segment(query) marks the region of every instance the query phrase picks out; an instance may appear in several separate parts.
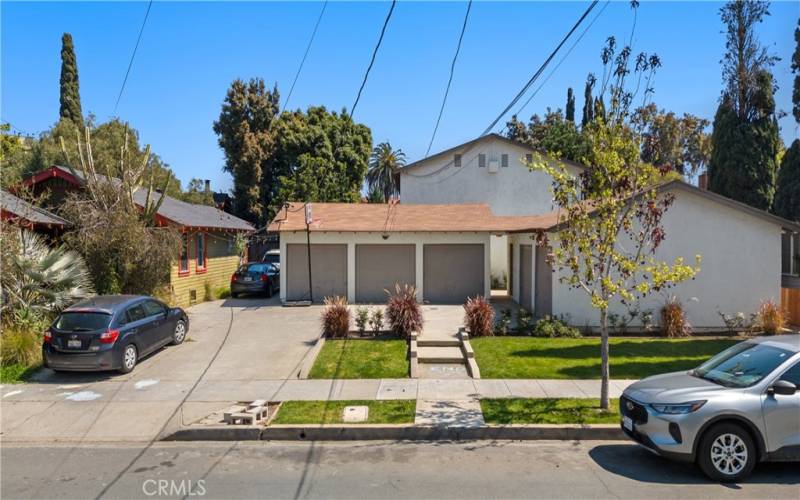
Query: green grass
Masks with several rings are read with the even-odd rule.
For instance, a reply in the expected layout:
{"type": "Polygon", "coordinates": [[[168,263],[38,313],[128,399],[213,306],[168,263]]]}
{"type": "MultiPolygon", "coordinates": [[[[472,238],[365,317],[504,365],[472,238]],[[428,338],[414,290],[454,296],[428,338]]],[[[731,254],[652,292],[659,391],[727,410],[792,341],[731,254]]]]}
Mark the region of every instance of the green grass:
{"type": "MultiPolygon", "coordinates": [[[[560,339],[521,337],[487,337],[470,339],[483,378],[537,378],[560,379],[600,379],[600,338],[560,339]]],[[[736,340],[691,338],[686,339],[642,338],[610,338],[610,378],[623,379],[635,379],[666,372],[691,369],[726,348],[736,343],[736,340]]]]}
{"type": "Polygon", "coordinates": [[[38,363],[32,366],[28,366],[20,364],[6,364],[0,365],[0,383],[20,383],[25,381],[42,366],[38,363]]]}
{"type": "Polygon", "coordinates": [[[485,422],[491,424],[607,424],[619,422],[618,400],[612,398],[609,411],[601,411],[599,399],[550,399],[484,399],[480,401],[485,422]]]}
{"type": "Polygon", "coordinates": [[[347,406],[368,406],[369,410],[367,424],[397,424],[414,422],[416,404],[416,400],[395,400],[363,401],[353,400],[351,401],[287,401],[282,404],[275,419],[271,423],[278,424],[333,424],[342,423],[342,411],[347,406]]]}
{"type": "Polygon", "coordinates": [[[327,340],[316,359],[308,378],[318,379],[399,378],[409,377],[409,363],[407,357],[407,341],[394,339],[348,339],[344,340],[327,340]]]}

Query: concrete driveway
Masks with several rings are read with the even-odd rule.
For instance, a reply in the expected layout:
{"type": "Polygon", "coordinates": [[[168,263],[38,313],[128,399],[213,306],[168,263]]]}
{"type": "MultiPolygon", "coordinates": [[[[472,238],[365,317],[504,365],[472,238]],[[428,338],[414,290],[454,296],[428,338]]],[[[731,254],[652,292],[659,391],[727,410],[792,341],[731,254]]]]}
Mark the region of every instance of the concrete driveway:
{"type": "Polygon", "coordinates": [[[283,308],[276,296],[272,299],[248,298],[232,299],[203,303],[189,308],[190,330],[186,342],[179,346],[169,346],[143,359],[132,373],[125,375],[114,373],[56,373],[46,368],[36,374],[30,383],[3,386],[0,391],[2,433],[2,440],[148,440],[153,438],[172,420],[190,421],[205,415],[230,401],[269,397],[288,378],[296,378],[301,365],[320,333],[319,324],[320,306],[300,308],[283,308]],[[185,397],[187,402],[176,412],[185,397]]]}

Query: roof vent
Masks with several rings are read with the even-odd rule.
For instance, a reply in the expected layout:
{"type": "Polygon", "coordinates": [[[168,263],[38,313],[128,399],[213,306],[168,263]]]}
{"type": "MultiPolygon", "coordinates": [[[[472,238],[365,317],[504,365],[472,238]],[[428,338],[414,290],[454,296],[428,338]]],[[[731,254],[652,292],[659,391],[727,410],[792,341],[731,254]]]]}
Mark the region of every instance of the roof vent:
{"type": "Polygon", "coordinates": [[[497,173],[498,169],[498,163],[497,159],[491,159],[488,163],[488,172],[491,173],[497,173]]]}

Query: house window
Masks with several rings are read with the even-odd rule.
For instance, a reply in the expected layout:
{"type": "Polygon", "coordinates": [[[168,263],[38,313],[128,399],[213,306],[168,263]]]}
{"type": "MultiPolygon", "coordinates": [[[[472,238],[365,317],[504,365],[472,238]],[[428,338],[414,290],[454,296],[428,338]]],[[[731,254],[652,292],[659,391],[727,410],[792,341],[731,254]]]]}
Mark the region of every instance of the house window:
{"type": "Polygon", "coordinates": [[[486,155],[484,154],[479,154],[478,159],[478,166],[481,168],[485,168],[486,166],[486,155]]]}
{"type": "Polygon", "coordinates": [[[800,275],[800,233],[794,233],[784,232],[782,235],[782,241],[781,250],[782,250],[781,273],[789,275],[800,275]]]}
{"type": "Polygon", "coordinates": [[[527,164],[531,164],[533,160],[533,154],[531,153],[527,153],[525,156],[525,160],[527,164]]]}
{"type": "Polygon", "coordinates": [[[181,254],[179,260],[179,275],[188,275],[189,271],[189,237],[187,233],[182,233],[182,243],[181,254]]]}
{"type": "Polygon", "coordinates": [[[462,155],[460,154],[455,154],[454,157],[454,167],[459,168],[462,166],[462,155]]]}
{"type": "Polygon", "coordinates": [[[196,272],[201,273],[206,272],[207,268],[206,238],[206,233],[197,233],[196,238],[196,272]]]}
{"type": "Polygon", "coordinates": [[[502,154],[501,157],[501,167],[508,167],[508,154],[502,154]]]}

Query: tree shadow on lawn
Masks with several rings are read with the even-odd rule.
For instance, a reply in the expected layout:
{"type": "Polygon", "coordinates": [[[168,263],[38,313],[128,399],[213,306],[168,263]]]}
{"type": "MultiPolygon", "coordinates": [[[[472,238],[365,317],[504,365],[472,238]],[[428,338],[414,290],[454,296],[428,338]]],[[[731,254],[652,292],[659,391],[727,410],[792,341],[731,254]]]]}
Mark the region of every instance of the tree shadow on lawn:
{"type": "MultiPolygon", "coordinates": [[[[639,379],[654,375],[672,372],[685,371],[695,368],[702,363],[698,361],[689,359],[652,362],[615,362],[612,354],[609,371],[612,379],[639,379]]],[[[565,378],[576,379],[600,379],[601,365],[598,352],[597,363],[587,365],[561,367],[555,370],[565,378]]]]}
{"type": "MultiPolygon", "coordinates": [[[[661,358],[668,357],[709,358],[739,341],[715,339],[707,340],[692,339],[687,341],[652,340],[635,342],[631,341],[614,342],[610,344],[610,353],[612,357],[650,357],[661,358]]],[[[509,354],[516,357],[582,359],[591,359],[599,356],[600,344],[599,339],[596,343],[575,345],[560,347],[556,346],[513,351],[509,354]]]]}

